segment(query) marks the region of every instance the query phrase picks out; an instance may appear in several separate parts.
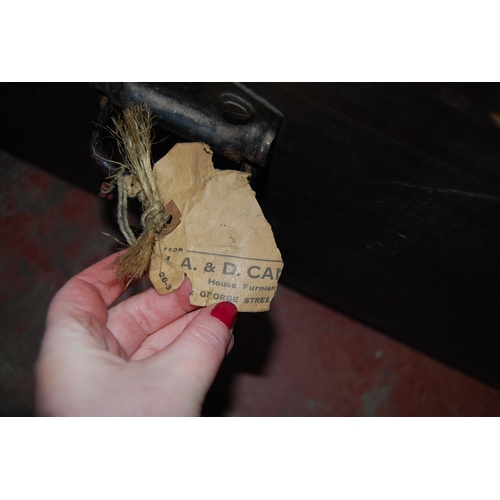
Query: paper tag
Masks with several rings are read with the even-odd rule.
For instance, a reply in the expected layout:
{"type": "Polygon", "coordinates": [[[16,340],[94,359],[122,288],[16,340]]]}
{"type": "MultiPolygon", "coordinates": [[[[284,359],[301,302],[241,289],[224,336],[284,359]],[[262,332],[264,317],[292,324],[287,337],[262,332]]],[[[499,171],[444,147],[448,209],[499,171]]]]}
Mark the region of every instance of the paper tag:
{"type": "Polygon", "coordinates": [[[279,278],[283,268],[283,263],[270,226],[267,222],[248,182],[248,174],[231,170],[215,170],[212,163],[212,150],[204,143],[182,143],[174,146],[169,153],[154,165],[154,174],[161,198],[166,205],[172,201],[180,213],[180,222],[175,229],[157,242],[151,262],[149,277],[159,294],[165,294],[178,289],[187,274],[193,287],[190,300],[193,305],[204,306],[223,301],[233,302],[241,312],[259,312],[268,310],[277,288],[279,278]]]}

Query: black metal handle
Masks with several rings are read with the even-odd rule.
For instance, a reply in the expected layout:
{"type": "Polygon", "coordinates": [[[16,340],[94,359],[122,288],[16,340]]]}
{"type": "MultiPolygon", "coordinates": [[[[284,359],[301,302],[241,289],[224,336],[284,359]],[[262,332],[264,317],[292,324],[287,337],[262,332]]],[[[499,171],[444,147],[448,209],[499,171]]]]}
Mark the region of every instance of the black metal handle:
{"type": "MultiPolygon", "coordinates": [[[[241,84],[221,83],[95,83],[91,85],[104,93],[115,106],[123,107],[129,104],[146,104],[161,125],[172,132],[188,140],[205,142],[216,152],[238,163],[248,162],[262,167],[267,163],[271,154],[273,144],[283,120],[282,114],[274,107],[241,84]]],[[[97,130],[95,134],[94,147],[101,158],[95,158],[107,171],[114,168],[102,149],[101,131],[97,130]]],[[[101,114],[98,121],[102,124],[109,118],[109,110],[101,106],[101,114]]]]}

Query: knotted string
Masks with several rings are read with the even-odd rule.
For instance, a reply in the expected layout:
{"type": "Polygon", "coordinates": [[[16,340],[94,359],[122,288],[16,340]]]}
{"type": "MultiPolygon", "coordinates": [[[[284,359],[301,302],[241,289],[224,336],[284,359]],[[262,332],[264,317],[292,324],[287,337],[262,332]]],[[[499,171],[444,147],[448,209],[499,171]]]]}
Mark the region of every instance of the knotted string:
{"type": "Polygon", "coordinates": [[[112,132],[116,139],[123,162],[114,177],[118,190],[118,223],[121,231],[130,246],[128,250],[114,261],[117,279],[128,285],[130,282],[143,276],[148,269],[155,242],[173,217],[166,213],[164,204],[159,195],[152,169],[151,148],[151,134],[153,123],[149,109],[145,105],[126,107],[121,116],[113,119],[115,128],[112,132]],[[141,203],[143,212],[141,218],[142,233],[137,238],[130,227],[128,219],[128,200],[136,197],[141,203]]]}

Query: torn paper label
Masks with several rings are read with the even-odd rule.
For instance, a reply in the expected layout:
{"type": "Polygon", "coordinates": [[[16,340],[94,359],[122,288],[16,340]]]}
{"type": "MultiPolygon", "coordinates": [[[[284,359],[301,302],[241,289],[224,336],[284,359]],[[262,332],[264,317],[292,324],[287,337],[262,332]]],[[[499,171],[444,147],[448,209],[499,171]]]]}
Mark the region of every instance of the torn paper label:
{"type": "Polygon", "coordinates": [[[270,226],[267,222],[248,182],[248,174],[231,170],[220,171],[213,168],[211,150],[204,143],[187,143],[177,145],[155,165],[154,172],[160,195],[164,203],[174,202],[180,213],[180,222],[174,230],[157,242],[150,267],[150,278],[159,294],[168,293],[178,288],[187,274],[192,284],[191,304],[204,306],[223,301],[234,302],[239,311],[257,312],[268,310],[277,288],[279,278],[283,268],[283,263],[270,226]]]}

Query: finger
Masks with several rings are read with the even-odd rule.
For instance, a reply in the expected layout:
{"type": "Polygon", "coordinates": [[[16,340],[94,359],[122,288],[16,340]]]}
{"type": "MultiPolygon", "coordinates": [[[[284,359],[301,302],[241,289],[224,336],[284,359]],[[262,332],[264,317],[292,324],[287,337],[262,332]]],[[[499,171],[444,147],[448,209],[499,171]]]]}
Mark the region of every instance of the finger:
{"type": "MultiPolygon", "coordinates": [[[[197,314],[198,315],[203,309],[197,309],[181,317],[166,327],[163,328],[147,337],[145,341],[141,345],[139,349],[135,352],[131,358],[133,360],[138,360],[146,358],[155,354],[169,346],[184,330],[197,314]]],[[[231,336],[229,344],[225,354],[229,354],[234,345],[234,336],[232,334],[231,336]]]]}
{"type": "Polygon", "coordinates": [[[70,282],[74,281],[85,281],[94,287],[100,295],[107,308],[119,297],[124,293],[126,286],[117,279],[115,270],[113,264],[117,257],[127,250],[123,250],[111,255],[86,269],[74,277],[70,282]]]}
{"type": "Polygon", "coordinates": [[[81,356],[86,349],[106,350],[121,357],[125,357],[124,353],[117,340],[106,326],[108,310],[100,294],[89,282],[75,278],[67,283],[55,296],[49,308],[47,316],[46,329],[42,344],[41,352],[50,351],[54,354],[63,353],[65,357],[81,356]]]}
{"type": "Polygon", "coordinates": [[[111,347],[114,353],[120,351],[119,346],[105,326],[107,322],[108,314],[107,306],[118,298],[123,292],[125,287],[117,281],[111,267],[114,260],[121,252],[114,254],[86,269],[69,280],[54,298],[49,308],[47,319],[47,333],[49,337],[57,336],[69,330],[92,344],[111,347]]]}
{"type": "Polygon", "coordinates": [[[70,317],[74,318],[91,315],[95,317],[105,325],[107,321],[108,314],[107,309],[108,305],[116,300],[124,291],[125,287],[117,281],[114,272],[111,268],[113,261],[120,253],[115,253],[93,265],[71,278],[55,296],[50,306],[48,314],[48,320],[56,320],[65,321],[70,317]]]}
{"type": "Polygon", "coordinates": [[[167,326],[148,336],[133,354],[130,360],[140,360],[151,356],[166,348],[180,335],[196,315],[200,313],[203,309],[197,309],[182,316],[167,326]]]}
{"type": "Polygon", "coordinates": [[[175,291],[167,295],[160,295],[152,288],[126,300],[110,309],[107,326],[112,331],[126,353],[130,356],[135,353],[148,336],[156,332],[197,308],[189,303],[189,297],[191,286],[189,279],[185,279],[181,286],[175,291]]]}
{"type": "Polygon", "coordinates": [[[230,345],[231,339],[231,330],[236,320],[237,310],[234,304],[227,302],[223,302],[201,310],[168,348],[140,362],[150,365],[150,369],[157,372],[159,378],[163,376],[167,379],[167,374],[178,373],[178,386],[199,403],[200,407],[213,381],[230,345]]]}

